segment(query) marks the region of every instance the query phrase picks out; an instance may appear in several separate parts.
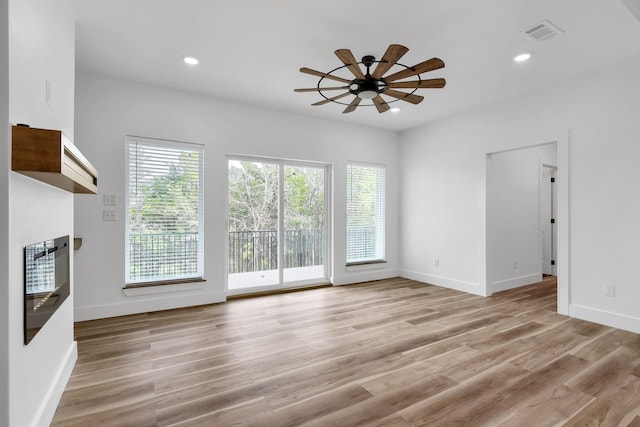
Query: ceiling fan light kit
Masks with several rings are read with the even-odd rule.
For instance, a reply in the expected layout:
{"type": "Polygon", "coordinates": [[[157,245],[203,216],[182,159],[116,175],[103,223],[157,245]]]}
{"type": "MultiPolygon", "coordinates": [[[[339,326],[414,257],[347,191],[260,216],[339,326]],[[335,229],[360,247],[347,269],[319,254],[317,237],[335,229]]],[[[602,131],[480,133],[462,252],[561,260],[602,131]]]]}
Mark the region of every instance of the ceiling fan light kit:
{"type": "Polygon", "coordinates": [[[320,78],[315,88],[294,89],[295,92],[317,92],[325,99],[311,105],[318,106],[331,102],[347,106],[342,113],[348,113],[353,111],[359,106],[375,106],[379,113],[387,112],[390,108],[389,103],[401,100],[415,105],[423,101],[424,97],[414,94],[417,89],[442,88],[447,84],[444,78],[428,79],[422,79],[421,74],[436,70],[445,67],[444,62],[438,58],[433,58],[410,67],[399,63],[400,58],[410,50],[402,45],[393,44],[388,47],[381,60],[377,61],[375,57],[370,55],[363,56],[361,61],[357,61],[349,49],[339,49],[334,52],[344,65],[325,73],[304,67],[300,71],[320,78]],[[349,80],[338,76],[333,73],[346,67],[356,78],[349,80]],[[324,79],[342,82],[344,86],[321,87],[324,79]],[[342,94],[331,97],[325,95],[324,91],[333,91],[336,90],[348,90],[342,94]],[[387,76],[384,75],[395,65],[404,68],[387,76]],[[349,104],[339,100],[350,95],[355,95],[349,104]],[[361,100],[372,100],[370,104],[361,104],[361,100]],[[394,89],[411,89],[410,93],[394,89]],[[384,95],[395,99],[386,100],[380,95],[384,95]],[[417,76],[418,80],[403,80],[417,76]],[[372,73],[371,70],[374,64],[377,64],[372,73]],[[366,71],[362,70],[361,65],[365,67],[366,71]]]}

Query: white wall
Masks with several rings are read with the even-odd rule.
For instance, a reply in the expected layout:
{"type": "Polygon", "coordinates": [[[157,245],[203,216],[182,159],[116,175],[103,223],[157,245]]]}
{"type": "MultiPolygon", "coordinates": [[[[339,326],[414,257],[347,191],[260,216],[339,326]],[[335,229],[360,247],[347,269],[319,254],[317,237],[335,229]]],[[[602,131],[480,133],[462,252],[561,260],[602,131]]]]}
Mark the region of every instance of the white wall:
{"type": "MultiPolygon", "coordinates": [[[[9,141],[10,137],[9,118],[9,89],[8,22],[8,0],[0,0],[0,283],[9,283],[8,264],[8,234],[9,230],[8,215],[8,178],[10,167],[9,160],[10,156],[9,141]]],[[[9,346],[9,297],[8,286],[0,286],[0,427],[8,427],[9,419],[9,346]]]]}
{"type": "Polygon", "coordinates": [[[640,177],[637,161],[640,157],[640,129],[637,125],[637,114],[640,109],[640,85],[636,82],[640,71],[640,57],[635,57],[568,81],[491,106],[464,114],[404,133],[401,137],[401,248],[403,275],[426,279],[439,284],[481,292],[484,272],[485,237],[484,228],[485,157],[493,145],[516,140],[536,140],[536,136],[569,131],[568,153],[570,168],[568,172],[569,242],[570,257],[557,260],[568,265],[569,314],[640,333],[640,289],[635,268],[640,255],[640,177]],[[616,284],[616,298],[604,297],[604,283],[616,284]],[[440,257],[440,267],[433,267],[434,257],[440,257]]]}
{"type": "Polygon", "coordinates": [[[97,198],[76,197],[76,235],[83,238],[83,247],[76,253],[75,276],[75,306],[76,320],[82,320],[192,305],[224,301],[226,221],[225,207],[227,171],[226,154],[241,154],[323,162],[333,166],[333,284],[343,284],[396,276],[399,272],[398,241],[398,135],[394,133],[314,119],[289,113],[283,113],[242,104],[115,79],[78,71],[76,83],[76,144],[99,170],[99,194],[97,198]],[[125,134],[205,144],[205,285],[201,288],[151,295],[125,296],[121,290],[124,285],[125,211],[125,134]],[[387,168],[387,249],[388,263],[378,268],[345,270],[346,251],[345,242],[346,162],[350,160],[385,164],[387,168]],[[102,217],[102,194],[116,194],[118,199],[117,222],[103,222],[102,217]]]}
{"type": "Polygon", "coordinates": [[[556,143],[546,145],[489,154],[487,158],[486,210],[487,214],[486,244],[487,248],[487,294],[492,293],[539,281],[542,279],[540,220],[540,200],[541,164],[556,165],[556,143]]]}
{"type": "MultiPolygon", "coordinates": [[[[48,425],[52,417],[76,357],[76,348],[73,336],[73,296],[68,298],[28,345],[23,345],[23,247],[31,243],[64,235],[73,235],[73,195],[11,171],[8,176],[8,286],[7,302],[8,306],[9,406],[9,426],[48,425]]],[[[9,120],[12,124],[27,123],[34,127],[59,129],[73,139],[73,113],[75,60],[75,28],[70,1],[47,2],[40,0],[9,0],[9,90],[9,120]],[[45,94],[45,83],[48,79],[51,85],[51,99],[47,105],[45,94]]]]}

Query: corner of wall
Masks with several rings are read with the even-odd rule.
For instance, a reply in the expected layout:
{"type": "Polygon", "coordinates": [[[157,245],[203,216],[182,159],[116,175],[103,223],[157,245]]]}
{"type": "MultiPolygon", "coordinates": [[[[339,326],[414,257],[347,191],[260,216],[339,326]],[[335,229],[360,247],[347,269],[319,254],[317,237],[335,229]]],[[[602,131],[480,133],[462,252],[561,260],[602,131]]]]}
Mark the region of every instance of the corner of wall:
{"type": "MultiPolygon", "coordinates": [[[[8,233],[9,229],[8,220],[8,181],[10,152],[9,147],[10,134],[9,123],[9,68],[8,59],[9,55],[8,48],[8,0],[0,0],[0,160],[0,271],[0,283],[8,283],[9,274],[8,269],[8,233]]],[[[9,426],[9,354],[8,349],[9,337],[8,333],[9,315],[8,286],[0,286],[0,426],[9,426]]]]}
{"type": "Polygon", "coordinates": [[[35,425],[39,427],[48,427],[55,414],[57,407],[70,377],[78,356],[77,349],[77,343],[73,341],[67,352],[66,356],[55,375],[55,379],[47,391],[45,399],[36,413],[35,421],[35,425]]]}
{"type": "Polygon", "coordinates": [[[401,272],[401,277],[425,283],[443,287],[480,296],[488,296],[482,284],[478,283],[468,282],[445,277],[403,269],[401,272]]]}
{"type": "Polygon", "coordinates": [[[55,3],[36,0],[0,0],[0,23],[2,30],[0,41],[0,139],[8,156],[1,156],[3,163],[0,167],[0,195],[2,199],[0,215],[0,241],[4,245],[0,250],[0,282],[4,284],[0,289],[0,304],[6,304],[6,310],[0,307],[0,335],[3,353],[0,357],[0,387],[8,387],[0,392],[0,426],[49,426],[78,354],[73,334],[73,293],[66,303],[61,305],[28,346],[23,343],[23,247],[31,243],[64,235],[73,235],[73,195],[22,175],[10,172],[10,123],[28,123],[34,126],[61,130],[69,136],[73,135],[74,113],[75,25],[71,0],[63,0],[55,3]],[[50,81],[55,89],[56,95],[48,104],[41,93],[45,81],[50,81]]]}

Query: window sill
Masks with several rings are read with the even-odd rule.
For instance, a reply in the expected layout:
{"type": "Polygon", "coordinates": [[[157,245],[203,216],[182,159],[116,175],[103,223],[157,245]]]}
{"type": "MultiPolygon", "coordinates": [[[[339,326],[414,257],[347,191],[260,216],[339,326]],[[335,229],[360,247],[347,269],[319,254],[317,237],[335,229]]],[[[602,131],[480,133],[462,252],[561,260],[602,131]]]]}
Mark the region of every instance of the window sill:
{"type": "Polygon", "coordinates": [[[387,263],[387,261],[385,260],[368,260],[370,261],[351,262],[346,263],[347,268],[348,267],[355,266],[367,265],[374,264],[378,264],[387,263]]]}
{"type": "Polygon", "coordinates": [[[345,264],[346,271],[372,270],[373,269],[383,269],[388,261],[384,260],[371,260],[373,261],[354,262],[345,264]]]}
{"type": "Polygon", "coordinates": [[[203,278],[196,278],[192,279],[160,282],[150,282],[127,285],[121,289],[126,296],[134,296],[158,294],[165,293],[186,291],[203,289],[206,282],[203,278]]]}

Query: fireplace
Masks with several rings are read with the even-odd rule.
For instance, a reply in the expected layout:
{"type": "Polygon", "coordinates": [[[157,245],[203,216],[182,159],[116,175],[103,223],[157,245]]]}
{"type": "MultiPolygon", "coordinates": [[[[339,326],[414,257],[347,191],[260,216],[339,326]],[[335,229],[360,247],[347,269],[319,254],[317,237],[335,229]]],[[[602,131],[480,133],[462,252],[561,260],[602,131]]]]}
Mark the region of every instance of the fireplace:
{"type": "Polygon", "coordinates": [[[69,248],[69,235],[32,244],[24,247],[24,339],[25,345],[29,343],[70,294],[70,271],[69,248]]]}

